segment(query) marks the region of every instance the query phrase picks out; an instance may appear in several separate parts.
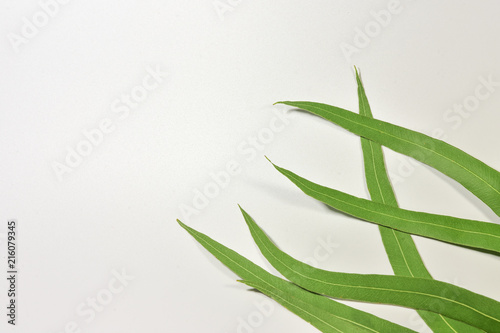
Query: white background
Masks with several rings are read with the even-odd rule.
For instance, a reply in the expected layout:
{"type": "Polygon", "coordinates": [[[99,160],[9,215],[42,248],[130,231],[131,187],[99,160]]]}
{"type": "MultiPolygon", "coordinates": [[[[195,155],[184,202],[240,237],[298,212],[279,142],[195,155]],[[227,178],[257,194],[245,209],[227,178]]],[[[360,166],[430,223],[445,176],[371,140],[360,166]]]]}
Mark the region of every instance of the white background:
{"type": "MultiPolygon", "coordinates": [[[[38,1],[1,0],[0,17],[0,222],[4,234],[8,218],[19,221],[18,317],[15,329],[6,323],[6,279],[0,278],[0,332],[316,332],[314,328],[277,304],[266,314],[255,305],[267,299],[236,282],[236,276],[216,261],[176,224],[176,217],[274,272],[258,253],[236,205],[241,204],[285,251],[302,260],[316,259],[319,267],[344,272],[392,274],[376,226],[334,212],[307,196],[272,168],[263,155],[311,180],[367,199],[359,138],[319,118],[296,112],[289,113],[294,118],[252,149],[251,138],[264,138],[276,113],[288,109],[271,105],[278,100],[306,100],[326,103],[358,111],[353,65],[359,66],[375,117],[432,135],[441,130],[447,141],[500,170],[499,138],[500,90],[498,86],[471,111],[460,115],[452,110],[454,105],[472,101],[482,78],[500,82],[498,1],[401,1],[397,11],[382,27],[373,14],[389,8],[391,1],[148,1],[70,1],[52,8],[54,14],[45,21],[38,1]],[[229,161],[237,161],[242,171],[194,214],[182,214],[183,207],[194,207],[195,194],[212,182],[211,173],[221,173],[229,161]],[[66,165],[67,152],[87,140],[82,132],[95,130],[105,118],[114,126],[70,172],[58,175],[53,165],[66,165]],[[150,68],[166,73],[160,84],[126,116],[117,110],[116,100],[139,89],[150,68]],[[124,271],[131,279],[90,319],[88,300],[108,294],[116,273],[124,271]],[[335,245],[329,256],[315,257],[322,242],[329,239],[335,245]],[[350,56],[341,50],[348,44],[358,49],[350,56]],[[368,40],[360,40],[359,33],[369,29],[368,40]],[[25,27],[37,17],[40,27],[25,27]],[[244,321],[252,330],[238,328],[244,321]]],[[[401,207],[488,221],[499,223],[498,217],[455,182],[428,168],[387,150],[387,163],[401,207]]],[[[460,285],[499,300],[499,258],[420,237],[414,239],[433,277],[460,285]]],[[[380,305],[349,303],[420,332],[428,331],[412,310],[380,305]]],[[[5,238],[0,238],[1,259],[5,261],[5,238]]]]}

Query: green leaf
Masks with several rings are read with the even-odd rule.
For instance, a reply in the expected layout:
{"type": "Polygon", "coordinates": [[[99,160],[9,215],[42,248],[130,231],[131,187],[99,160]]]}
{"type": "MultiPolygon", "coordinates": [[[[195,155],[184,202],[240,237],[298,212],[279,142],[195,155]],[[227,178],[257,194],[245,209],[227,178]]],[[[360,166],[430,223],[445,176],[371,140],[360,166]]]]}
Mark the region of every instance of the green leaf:
{"type": "MultiPolygon", "coordinates": [[[[393,206],[398,206],[397,201],[392,186],[388,177],[385,165],[383,152],[380,144],[362,137],[361,142],[363,152],[366,182],[372,200],[378,202],[393,206]]],[[[373,118],[371,110],[361,79],[356,68],[356,77],[358,88],[359,111],[360,115],[370,118],[373,118]]]]}
{"type": "MultiPolygon", "coordinates": [[[[410,235],[384,226],[379,226],[382,239],[392,267],[396,275],[410,276],[414,276],[426,278],[431,278],[422,260],[410,235]]],[[[385,165],[384,156],[381,145],[365,138],[361,138],[361,144],[363,153],[365,176],[368,190],[372,201],[379,202],[390,206],[399,207],[397,202],[392,186],[388,177],[385,165]]],[[[360,114],[366,117],[373,118],[371,110],[359,73],[356,68],[356,78],[358,89],[359,110],[360,114]]]]}
{"type": "MultiPolygon", "coordinates": [[[[410,234],[405,233],[383,226],[379,226],[381,237],[395,275],[424,278],[432,278],[425,266],[419,254],[415,244],[410,234]]],[[[396,198],[386,170],[383,151],[381,145],[365,138],[361,137],[361,144],[363,153],[365,176],[368,190],[372,201],[379,202],[388,205],[398,207],[396,198]]],[[[451,333],[468,332],[483,332],[478,329],[460,322],[435,313],[421,310],[417,310],[420,316],[434,332],[447,332],[451,333]]],[[[359,112],[362,116],[373,118],[373,116],[366,93],[359,74],[357,68],[355,68],[359,103],[359,112]]]]}
{"type": "Polygon", "coordinates": [[[399,332],[415,332],[406,328],[387,322],[383,323],[380,318],[362,312],[358,313],[351,311],[353,308],[345,308],[341,310],[335,305],[340,303],[323,296],[312,293],[293,284],[287,281],[283,280],[281,285],[277,288],[267,283],[259,281],[242,280],[241,282],[257,290],[270,297],[289,310],[308,322],[323,332],[390,332],[391,328],[399,332]]]}
{"type": "Polygon", "coordinates": [[[246,281],[245,283],[254,287],[275,300],[323,332],[329,333],[350,332],[368,332],[372,333],[379,332],[414,332],[414,331],[335,301],[323,296],[309,292],[271,274],[239,254],[177,220],[178,223],[206,249],[236,274],[246,281]]]}
{"type": "Polygon", "coordinates": [[[289,179],[305,193],[310,196],[338,210],[361,219],[408,233],[422,236],[472,248],[500,253],[500,225],[481,221],[463,219],[454,217],[407,210],[356,197],[336,190],[313,183],[297,175],[290,171],[273,164],[276,169],[289,179]]]}
{"type": "Polygon", "coordinates": [[[312,267],[293,258],[276,247],[273,243],[246,212],[242,210],[245,220],[256,243],[264,256],[277,270],[292,282],[310,291],[336,298],[397,305],[417,309],[435,312],[463,322],[488,332],[500,332],[500,303],[494,300],[454,285],[430,279],[416,278],[399,276],[369,275],[332,272],[312,267]]]}
{"type": "Polygon", "coordinates": [[[326,119],[358,135],[379,143],[395,151],[412,157],[438,170],[461,184],[485,203],[500,217],[500,173],[484,163],[459,149],[440,140],[435,139],[421,133],[388,123],[351,112],[344,109],[320,103],[306,102],[284,101],[279,103],[303,109],[326,119]]]}

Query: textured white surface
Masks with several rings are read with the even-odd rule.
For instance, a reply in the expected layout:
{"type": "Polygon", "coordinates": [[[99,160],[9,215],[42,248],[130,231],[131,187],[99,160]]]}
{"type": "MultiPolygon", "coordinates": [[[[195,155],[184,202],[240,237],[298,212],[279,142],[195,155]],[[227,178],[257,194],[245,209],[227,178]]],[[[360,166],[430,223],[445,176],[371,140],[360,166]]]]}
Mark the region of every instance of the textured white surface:
{"type": "MultiPolygon", "coordinates": [[[[54,14],[44,23],[39,2],[2,0],[0,4],[0,220],[3,233],[7,219],[16,218],[19,224],[19,308],[17,329],[8,326],[1,310],[0,332],[316,332],[314,328],[276,304],[267,316],[254,304],[267,299],[236,283],[236,277],[205,252],[175,222],[176,217],[268,268],[254,245],[235,204],[240,203],[284,250],[302,260],[315,260],[320,267],[339,271],[391,274],[376,226],[334,213],[302,193],[272,168],[263,155],[308,179],[366,198],[359,138],[323,120],[295,112],[289,120],[278,120],[276,113],[285,109],[271,105],[278,100],[308,100],[332,104],[358,111],[353,65],[360,67],[375,117],[430,134],[440,128],[447,140],[499,170],[500,87],[496,85],[471,113],[446,113],[455,104],[470,100],[482,78],[500,82],[499,5],[496,1],[375,1],[130,1],[74,1],[50,7],[54,14]],[[210,174],[222,172],[232,160],[240,165],[240,172],[195,215],[182,214],[182,207],[192,206],[196,191],[203,191],[212,180],[210,174]],[[104,120],[112,127],[72,171],[58,176],[52,164],[64,163],[69,149],[77,149],[85,139],[83,132],[98,128],[104,120]],[[154,85],[149,72],[158,68],[166,75],[128,114],[121,100],[123,94],[140,93],[143,82],[154,85]],[[91,311],[91,298],[106,296],[115,273],[124,270],[133,278],[103,306],[91,311]],[[354,54],[347,58],[341,47],[361,45],[357,31],[369,28],[372,35],[354,54]],[[315,250],[326,240],[333,243],[331,255],[314,259],[315,250]],[[396,12],[382,27],[372,14],[390,9],[396,12]],[[43,27],[30,29],[25,26],[37,14],[43,27]],[[223,3],[232,9],[219,14],[215,8],[223,3]],[[24,34],[29,37],[15,47],[12,41],[24,34]],[[260,135],[260,140],[253,149],[252,140],[260,135]],[[239,328],[243,321],[255,327],[239,328]]],[[[499,222],[485,206],[452,181],[422,165],[413,165],[401,156],[387,150],[387,162],[401,207],[499,222]]],[[[500,300],[498,258],[426,239],[415,238],[429,271],[438,279],[453,282],[500,300]]],[[[428,331],[411,310],[377,305],[351,303],[420,332],[428,331]]],[[[6,303],[6,280],[0,282],[0,304],[6,303]]],[[[1,258],[5,260],[5,239],[0,238],[1,258]]]]}

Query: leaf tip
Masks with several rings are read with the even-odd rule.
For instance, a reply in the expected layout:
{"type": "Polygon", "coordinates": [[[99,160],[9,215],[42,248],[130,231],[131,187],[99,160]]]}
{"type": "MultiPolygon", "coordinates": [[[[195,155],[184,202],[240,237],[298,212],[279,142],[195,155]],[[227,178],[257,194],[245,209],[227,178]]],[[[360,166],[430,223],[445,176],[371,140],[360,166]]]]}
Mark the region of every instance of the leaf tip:
{"type": "Polygon", "coordinates": [[[272,105],[282,104],[291,106],[295,106],[294,103],[296,102],[290,101],[279,101],[277,102],[276,102],[272,105]]]}
{"type": "Polygon", "coordinates": [[[239,203],[238,206],[241,212],[244,213],[245,213],[245,211],[241,206],[239,203]]]}
{"type": "Polygon", "coordinates": [[[249,214],[240,206],[238,205],[247,225],[248,225],[249,222],[248,221],[250,218],[249,214]]]}
{"type": "Polygon", "coordinates": [[[360,77],[360,73],[359,69],[355,66],[354,66],[356,78],[359,83],[361,79],[360,77]]]}
{"type": "Polygon", "coordinates": [[[239,280],[235,280],[239,283],[241,283],[248,286],[252,288],[254,288],[252,282],[251,282],[247,280],[241,279],[237,279],[239,280]]]}
{"type": "Polygon", "coordinates": [[[264,156],[268,161],[270,163],[276,168],[278,168],[276,164],[274,164],[265,154],[264,156]]]}
{"type": "Polygon", "coordinates": [[[179,225],[189,233],[192,234],[193,230],[193,229],[188,226],[178,219],[176,220],[179,225]]]}
{"type": "Polygon", "coordinates": [[[178,219],[176,220],[177,222],[181,227],[187,231],[190,231],[188,230],[189,228],[189,227],[183,223],[183,222],[178,219]]]}
{"type": "Polygon", "coordinates": [[[273,163],[266,155],[265,157],[274,167],[276,169],[281,172],[282,168],[273,163]]]}

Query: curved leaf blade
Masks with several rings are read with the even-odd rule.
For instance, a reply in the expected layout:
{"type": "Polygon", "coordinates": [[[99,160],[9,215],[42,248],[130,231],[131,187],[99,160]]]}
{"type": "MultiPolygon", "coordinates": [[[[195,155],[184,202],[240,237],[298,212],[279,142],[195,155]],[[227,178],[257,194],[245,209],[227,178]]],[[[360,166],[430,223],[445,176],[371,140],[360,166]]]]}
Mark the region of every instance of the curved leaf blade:
{"type": "Polygon", "coordinates": [[[222,263],[243,279],[265,294],[275,299],[291,311],[325,333],[356,332],[376,333],[391,332],[416,333],[414,331],[370,314],[353,308],[320,295],[309,292],[273,275],[234,251],[217,242],[206,235],[191,228],[177,220],[180,226],[186,230],[199,243],[212,254],[222,263]]]}
{"type": "MultiPolygon", "coordinates": [[[[365,177],[369,193],[372,200],[393,206],[398,206],[392,185],[388,177],[386,169],[384,156],[381,145],[371,140],[361,137],[361,141],[365,171],[365,177]]],[[[356,67],[356,76],[359,106],[359,114],[369,118],[373,118],[373,116],[365,90],[356,67]]]]}
{"type": "MultiPolygon", "coordinates": [[[[244,280],[240,282],[258,290],[269,297],[273,299],[289,310],[308,322],[313,324],[316,328],[323,332],[333,332],[337,333],[342,332],[368,332],[372,333],[377,332],[385,332],[386,329],[396,329],[399,331],[403,327],[378,327],[377,320],[373,322],[368,322],[366,326],[354,320],[359,318],[348,318],[352,316],[338,316],[334,313],[339,313],[338,309],[331,309],[332,305],[335,301],[323,296],[312,293],[293,284],[283,280],[283,285],[280,289],[259,281],[244,280]]],[[[403,328],[406,333],[408,330],[403,328]]]]}
{"type": "MultiPolygon", "coordinates": [[[[431,274],[427,270],[422,259],[410,234],[405,233],[383,226],[379,225],[379,229],[384,246],[395,275],[424,278],[432,278],[431,274]]],[[[387,173],[384,156],[381,145],[365,138],[361,137],[366,184],[372,201],[379,202],[388,205],[398,207],[398,205],[395,194],[387,173]]],[[[478,333],[483,331],[463,323],[443,316],[443,315],[421,310],[416,311],[433,332],[464,333],[474,332],[478,333]]],[[[373,118],[372,111],[361,79],[357,68],[355,68],[359,106],[359,114],[366,117],[373,118]]]]}
{"type": "Polygon", "coordinates": [[[486,222],[459,218],[454,217],[407,210],[383,204],[360,198],[326,187],[316,184],[297,175],[290,171],[273,164],[276,169],[294,183],[306,194],[336,209],[363,220],[399,230],[408,233],[422,236],[473,248],[500,253],[500,225],[486,222]]]}
{"type": "Polygon", "coordinates": [[[424,134],[382,121],[360,115],[344,109],[324,104],[311,102],[283,101],[278,103],[296,107],[308,111],[332,122],[358,135],[379,143],[395,151],[412,157],[438,170],[461,184],[491,208],[500,217],[500,172],[461,150],[440,140],[428,136],[424,134]]]}
{"type": "Polygon", "coordinates": [[[485,296],[474,293],[466,289],[450,284],[430,279],[416,278],[399,276],[369,275],[332,272],[312,267],[293,258],[277,248],[262,230],[246,212],[242,210],[245,220],[256,243],[264,256],[277,270],[292,282],[310,291],[336,298],[397,305],[417,309],[432,311],[463,322],[488,332],[500,332],[500,303],[485,296]]]}
{"type": "MultiPolygon", "coordinates": [[[[393,270],[396,275],[427,278],[432,278],[424,264],[410,235],[384,226],[379,226],[380,233],[393,270]]],[[[393,188],[388,176],[385,164],[385,160],[381,145],[365,138],[361,137],[366,184],[372,201],[381,203],[387,205],[398,207],[398,205],[393,188]]],[[[357,68],[355,68],[359,106],[359,114],[373,119],[373,116],[366,93],[359,74],[357,68]]]]}

